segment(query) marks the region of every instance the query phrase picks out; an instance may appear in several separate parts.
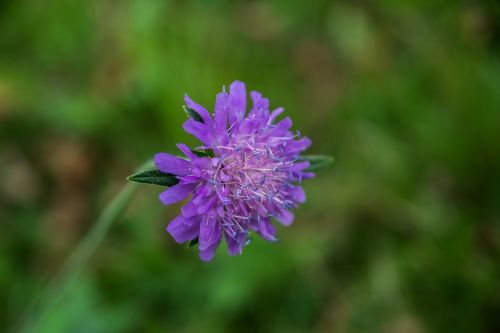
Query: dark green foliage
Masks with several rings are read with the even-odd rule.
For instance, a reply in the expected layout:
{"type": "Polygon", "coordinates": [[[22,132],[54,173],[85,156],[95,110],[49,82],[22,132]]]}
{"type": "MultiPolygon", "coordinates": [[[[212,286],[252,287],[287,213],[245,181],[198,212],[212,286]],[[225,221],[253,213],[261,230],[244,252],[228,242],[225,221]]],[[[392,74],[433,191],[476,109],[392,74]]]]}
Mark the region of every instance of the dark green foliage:
{"type": "Polygon", "coordinates": [[[192,240],[193,241],[188,242],[188,247],[192,247],[198,244],[199,241],[197,237],[196,239],[192,240]]]}
{"type": "Polygon", "coordinates": [[[128,180],[140,183],[157,185],[164,186],[173,186],[179,182],[175,175],[163,172],[154,168],[153,170],[149,170],[137,173],[127,178],[128,180]]]}
{"type": "Polygon", "coordinates": [[[214,152],[210,149],[201,150],[197,149],[191,149],[192,152],[199,157],[212,157],[214,156],[214,152]]]}
{"type": "Polygon", "coordinates": [[[183,108],[186,114],[190,117],[199,122],[204,123],[204,122],[200,115],[194,110],[186,106],[183,106],[183,108]]]}

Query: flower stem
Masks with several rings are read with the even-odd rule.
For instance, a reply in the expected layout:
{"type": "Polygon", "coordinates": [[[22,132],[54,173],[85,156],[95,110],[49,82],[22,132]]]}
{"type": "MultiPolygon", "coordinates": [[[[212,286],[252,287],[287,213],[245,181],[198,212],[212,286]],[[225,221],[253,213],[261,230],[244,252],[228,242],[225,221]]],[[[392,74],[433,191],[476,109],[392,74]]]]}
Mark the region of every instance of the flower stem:
{"type": "MultiPolygon", "coordinates": [[[[129,181],[113,199],[102,212],[97,219],[94,225],[81,241],[57,274],[35,298],[27,308],[25,315],[21,319],[19,325],[20,329],[14,331],[25,332],[36,332],[40,326],[71,289],[93,254],[105,238],[112,224],[124,210],[132,198],[137,189],[138,185],[129,181]]],[[[152,161],[148,161],[137,170],[140,171],[153,167],[152,161]]]]}

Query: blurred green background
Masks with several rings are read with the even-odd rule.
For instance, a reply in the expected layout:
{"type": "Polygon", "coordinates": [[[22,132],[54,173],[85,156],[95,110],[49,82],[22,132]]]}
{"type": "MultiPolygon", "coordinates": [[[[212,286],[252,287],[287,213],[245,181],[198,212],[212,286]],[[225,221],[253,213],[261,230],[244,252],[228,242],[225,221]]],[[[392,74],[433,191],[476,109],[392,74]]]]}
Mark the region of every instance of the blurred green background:
{"type": "Polygon", "coordinates": [[[141,186],[131,205],[118,220],[63,300],[37,323],[36,332],[500,332],[500,4],[496,1],[392,1],[292,1],[54,0],[50,1],[2,0],[0,10],[0,331],[18,331],[26,318],[38,318],[29,306],[59,269],[95,221],[99,213],[125,183],[125,177],[157,151],[175,151],[175,142],[196,143],[182,129],[184,92],[211,109],[220,87],[238,79],[269,97],[273,107],[283,106],[294,121],[294,127],[314,140],[310,153],[333,154],[337,163],[305,185],[309,200],[297,210],[295,225],[278,230],[281,242],[274,244],[255,239],[241,257],[229,257],[222,246],[212,264],[198,261],[197,249],[176,245],[164,229],[179,207],[163,207],[158,200],[159,186],[141,186]]]}

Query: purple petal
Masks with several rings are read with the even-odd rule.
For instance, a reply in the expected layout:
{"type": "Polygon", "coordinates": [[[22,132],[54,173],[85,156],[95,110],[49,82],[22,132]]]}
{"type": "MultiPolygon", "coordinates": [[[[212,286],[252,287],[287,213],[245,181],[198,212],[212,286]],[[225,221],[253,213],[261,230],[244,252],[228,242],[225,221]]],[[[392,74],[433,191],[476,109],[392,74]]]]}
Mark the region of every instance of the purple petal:
{"type": "MultiPolygon", "coordinates": [[[[226,92],[222,92],[216,95],[216,100],[214,109],[216,114],[214,115],[215,123],[214,127],[215,129],[215,136],[218,138],[227,137],[227,122],[229,109],[228,106],[229,100],[229,96],[226,92]]],[[[224,142],[219,142],[222,143],[224,142]]]]}
{"type": "Polygon", "coordinates": [[[183,144],[177,144],[177,146],[185,155],[187,157],[191,160],[196,159],[197,157],[191,150],[187,145],[183,144]]]}
{"type": "Polygon", "coordinates": [[[311,179],[315,177],[315,173],[311,172],[304,172],[300,173],[300,178],[303,179],[311,179]]]}
{"type": "Polygon", "coordinates": [[[197,212],[200,214],[206,214],[210,209],[214,208],[217,201],[217,199],[214,195],[210,200],[206,201],[197,208],[197,212]]]}
{"type": "Polygon", "coordinates": [[[259,218],[259,222],[257,223],[256,230],[259,235],[264,239],[270,241],[277,241],[275,234],[276,233],[274,225],[271,222],[269,218],[259,218]]]}
{"type": "Polygon", "coordinates": [[[284,135],[291,127],[292,125],[292,121],[288,116],[280,121],[271,129],[270,134],[272,136],[280,136],[284,135]]]}
{"type": "Polygon", "coordinates": [[[181,182],[185,184],[192,183],[196,183],[200,181],[200,177],[193,175],[189,175],[185,176],[179,176],[177,177],[181,182]]]}
{"type": "Polygon", "coordinates": [[[206,219],[200,223],[199,246],[200,251],[203,251],[207,249],[212,245],[219,242],[221,237],[220,224],[218,220],[212,219],[206,219]]]}
{"type": "Polygon", "coordinates": [[[255,91],[251,91],[250,96],[252,100],[253,105],[251,110],[248,115],[248,118],[264,117],[267,118],[269,114],[269,100],[265,98],[263,98],[261,93],[255,91]]]}
{"type": "Polygon", "coordinates": [[[201,186],[197,188],[196,193],[193,197],[193,201],[197,206],[201,204],[202,202],[206,202],[208,199],[208,195],[209,197],[212,193],[213,188],[209,185],[201,185],[201,186]]]}
{"type": "Polygon", "coordinates": [[[181,243],[195,239],[199,234],[199,227],[197,223],[190,223],[190,221],[187,221],[185,217],[180,215],[173,219],[169,224],[166,230],[168,231],[177,243],[181,243]]]}
{"type": "Polygon", "coordinates": [[[285,148],[285,153],[291,155],[296,155],[310,147],[311,143],[310,139],[306,137],[304,137],[300,139],[295,141],[289,142],[285,148]]]}
{"type": "Polygon", "coordinates": [[[282,224],[286,226],[287,226],[291,225],[294,219],[294,214],[286,209],[280,208],[278,212],[279,213],[275,215],[276,220],[277,220],[282,224]]]}
{"type": "Polygon", "coordinates": [[[193,101],[186,93],[185,97],[185,101],[187,106],[195,111],[200,115],[204,122],[204,124],[208,125],[210,128],[212,125],[212,119],[209,112],[202,106],[193,101]]]}
{"type": "Polygon", "coordinates": [[[218,205],[216,209],[217,214],[220,218],[224,218],[225,215],[224,206],[220,205],[218,205]]]}
{"type": "MultiPolygon", "coordinates": [[[[195,167],[203,169],[209,167],[210,165],[210,160],[209,158],[201,157],[197,157],[193,159],[192,158],[192,163],[193,167],[195,167]]],[[[195,172],[196,171],[195,168],[193,168],[193,173],[199,176],[201,175],[200,171],[199,173],[195,172]]]]}
{"type": "Polygon", "coordinates": [[[291,199],[296,202],[300,203],[304,203],[306,200],[306,198],[304,190],[299,186],[290,186],[289,189],[289,191],[291,195],[291,199]]]}
{"type": "Polygon", "coordinates": [[[192,217],[197,215],[197,207],[198,207],[192,200],[188,202],[181,208],[181,212],[183,216],[188,217],[192,217]]]}
{"type": "Polygon", "coordinates": [[[229,121],[231,124],[236,121],[240,121],[244,118],[246,109],[246,92],[245,83],[238,81],[234,81],[230,86],[230,102],[229,121]]]}
{"type": "Polygon", "coordinates": [[[272,124],[277,117],[282,113],[284,112],[284,108],[278,108],[273,111],[272,111],[270,116],[268,120],[268,124],[272,124]]]}
{"type": "Polygon", "coordinates": [[[164,205],[167,205],[179,202],[186,198],[191,192],[195,186],[194,184],[187,184],[179,183],[169,188],[165,191],[160,194],[160,199],[164,205]]]}
{"type": "Polygon", "coordinates": [[[221,204],[226,205],[230,204],[231,202],[231,201],[228,195],[229,195],[229,189],[228,191],[227,187],[221,188],[219,187],[215,189],[215,191],[219,200],[218,200],[221,204]]]}
{"type": "Polygon", "coordinates": [[[304,162],[299,162],[295,164],[288,169],[293,172],[298,172],[302,171],[306,169],[310,166],[310,162],[308,161],[302,161],[304,162]]]}
{"type": "Polygon", "coordinates": [[[213,136],[210,131],[210,128],[206,125],[199,122],[191,118],[189,118],[185,123],[184,121],[183,127],[186,132],[191,134],[201,141],[203,143],[207,145],[211,145],[213,141],[213,136]]]}
{"type": "Polygon", "coordinates": [[[154,156],[154,160],[157,167],[163,172],[169,173],[180,176],[184,176],[189,174],[191,167],[191,163],[188,161],[173,155],[165,153],[159,153],[154,156]]]}
{"type": "Polygon", "coordinates": [[[239,131],[238,131],[241,135],[254,133],[256,129],[260,128],[259,127],[259,121],[248,119],[250,118],[245,118],[239,125],[239,131]]]}
{"type": "Polygon", "coordinates": [[[227,244],[227,248],[229,255],[233,256],[236,255],[241,255],[246,239],[246,234],[242,233],[232,236],[225,232],[225,236],[227,244]]]}
{"type": "Polygon", "coordinates": [[[220,241],[219,239],[219,241],[215,243],[207,248],[203,250],[200,250],[199,255],[200,259],[204,261],[210,261],[212,260],[219,245],[220,241]]]}

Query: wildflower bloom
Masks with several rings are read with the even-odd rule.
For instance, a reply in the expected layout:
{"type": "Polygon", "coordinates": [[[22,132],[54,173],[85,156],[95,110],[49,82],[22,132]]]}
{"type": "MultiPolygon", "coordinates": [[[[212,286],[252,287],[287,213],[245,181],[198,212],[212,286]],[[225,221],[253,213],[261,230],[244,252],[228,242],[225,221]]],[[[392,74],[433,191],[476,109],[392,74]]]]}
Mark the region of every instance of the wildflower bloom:
{"type": "Polygon", "coordinates": [[[292,122],[289,116],[277,122],[277,118],[283,111],[283,107],[269,111],[269,101],[256,91],[249,92],[252,102],[251,110],[246,115],[247,95],[244,83],[235,80],[230,86],[229,93],[224,91],[217,94],[213,115],[186,95],[185,104],[199,115],[199,119],[189,118],[182,127],[203,143],[198,149],[210,151],[210,156],[199,156],[184,144],[177,145],[187,159],[164,153],[155,154],[154,162],[160,171],[175,175],[179,182],[162,193],[159,199],[166,205],[179,202],[191,196],[190,200],[182,207],[181,212],[168,226],[167,230],[177,242],[181,243],[198,239],[201,260],[208,261],[212,259],[221,240],[225,238],[230,256],[241,254],[243,247],[250,242],[249,232],[254,231],[267,241],[276,241],[275,231],[271,217],[286,226],[292,223],[294,216],[291,210],[305,201],[305,193],[299,184],[303,180],[315,176],[306,170],[310,164],[298,156],[312,144],[309,139],[291,131],[292,122]]]}

